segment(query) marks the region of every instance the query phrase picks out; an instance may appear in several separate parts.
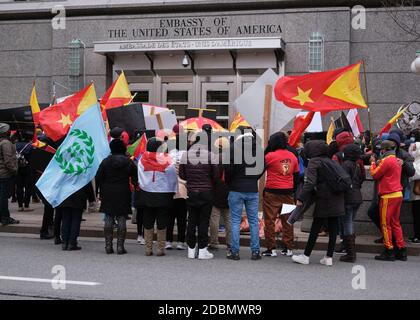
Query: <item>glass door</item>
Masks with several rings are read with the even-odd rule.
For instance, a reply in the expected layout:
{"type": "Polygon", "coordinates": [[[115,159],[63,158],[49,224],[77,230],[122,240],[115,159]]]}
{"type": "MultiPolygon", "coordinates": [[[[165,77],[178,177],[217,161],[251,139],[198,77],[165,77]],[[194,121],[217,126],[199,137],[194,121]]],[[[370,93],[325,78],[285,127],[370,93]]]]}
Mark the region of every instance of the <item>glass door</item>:
{"type": "Polygon", "coordinates": [[[178,120],[185,120],[186,109],[192,107],[192,83],[166,83],[162,85],[162,106],[164,106],[175,111],[178,120]]]}
{"type": "Polygon", "coordinates": [[[134,97],[132,102],[138,102],[147,104],[151,104],[152,102],[152,94],[153,84],[151,83],[142,83],[144,84],[136,83],[130,83],[129,86],[131,93],[134,97]]]}
{"type": "Polygon", "coordinates": [[[202,107],[208,109],[212,109],[216,110],[216,121],[222,126],[228,130],[230,113],[231,113],[230,106],[232,102],[233,94],[233,83],[202,83],[202,107]]]}

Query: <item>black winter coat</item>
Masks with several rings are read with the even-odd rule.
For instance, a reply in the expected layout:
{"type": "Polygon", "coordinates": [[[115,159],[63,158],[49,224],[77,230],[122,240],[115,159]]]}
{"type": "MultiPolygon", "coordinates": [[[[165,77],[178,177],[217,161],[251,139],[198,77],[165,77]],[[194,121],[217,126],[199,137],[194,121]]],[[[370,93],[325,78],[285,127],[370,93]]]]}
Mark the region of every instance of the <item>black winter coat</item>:
{"type": "Polygon", "coordinates": [[[304,185],[296,198],[305,204],[310,201],[314,194],[315,203],[314,217],[321,218],[336,217],[345,216],[345,210],[344,193],[336,193],[332,191],[322,173],[322,161],[334,161],[328,158],[328,148],[324,141],[316,140],[308,142],[305,146],[305,154],[310,160],[307,168],[305,172],[304,185]]]}
{"type": "Polygon", "coordinates": [[[93,187],[90,181],[86,186],[82,188],[78,191],[73,194],[63,201],[58,207],[59,208],[70,208],[82,210],[82,211],[86,209],[86,206],[90,189],[94,188],[93,187]]]}
{"type": "Polygon", "coordinates": [[[191,147],[188,152],[183,154],[179,168],[179,177],[186,181],[188,193],[193,192],[202,192],[213,191],[215,185],[219,179],[219,169],[214,154],[196,144],[191,147]]]}
{"type": "Polygon", "coordinates": [[[131,208],[131,192],[129,183],[130,177],[134,186],[137,186],[138,182],[137,169],[133,162],[126,156],[121,154],[111,155],[104,159],[100,165],[96,177],[96,182],[99,187],[101,202],[100,211],[113,216],[124,216],[132,213],[131,208]]]}
{"type": "Polygon", "coordinates": [[[240,138],[234,142],[231,146],[230,164],[224,166],[225,174],[225,180],[229,187],[229,190],[236,192],[254,193],[258,192],[258,181],[264,172],[264,151],[261,147],[257,147],[255,138],[246,137],[244,138],[240,138]],[[235,158],[235,154],[241,155],[242,159],[237,160],[235,158]],[[249,163],[253,156],[255,158],[255,162],[249,163]],[[253,155],[248,154],[252,151],[253,155]]]}
{"type": "Polygon", "coordinates": [[[352,180],[352,189],[345,193],[345,203],[353,205],[359,204],[360,205],[363,201],[361,191],[361,186],[363,182],[363,175],[360,170],[360,166],[354,161],[350,160],[345,160],[342,164],[342,166],[347,173],[348,173],[352,180]]]}

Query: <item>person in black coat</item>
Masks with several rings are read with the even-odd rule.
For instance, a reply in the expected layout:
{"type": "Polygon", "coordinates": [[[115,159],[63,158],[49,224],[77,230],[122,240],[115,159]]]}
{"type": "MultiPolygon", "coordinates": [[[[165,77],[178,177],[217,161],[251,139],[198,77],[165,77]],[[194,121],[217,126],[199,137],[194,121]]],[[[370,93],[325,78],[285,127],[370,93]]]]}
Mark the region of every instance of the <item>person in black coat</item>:
{"type": "Polygon", "coordinates": [[[359,146],[355,144],[350,144],[344,147],[343,152],[344,161],[341,164],[345,171],[348,173],[352,180],[352,188],[345,193],[345,216],[341,218],[343,229],[343,243],[346,251],[346,255],[340,257],[340,261],[347,262],[356,262],[355,239],[355,234],[353,225],[358,209],[363,202],[362,198],[361,189],[362,184],[365,179],[366,175],[364,167],[359,165],[358,162],[361,158],[362,152],[359,146]]]}
{"type": "Polygon", "coordinates": [[[89,188],[93,188],[90,181],[87,185],[76,192],[63,201],[56,209],[62,217],[61,238],[62,236],[62,250],[67,250],[72,251],[77,250],[81,250],[81,247],[78,245],[77,240],[80,232],[80,228],[82,217],[83,210],[86,209],[86,204],[89,192],[89,188]]]}
{"type": "Polygon", "coordinates": [[[96,181],[99,187],[101,202],[100,212],[105,213],[105,223],[104,230],[106,247],[105,248],[107,254],[114,254],[113,245],[113,232],[114,220],[117,219],[117,254],[126,254],[124,246],[126,235],[126,217],[132,213],[131,206],[131,201],[130,178],[132,183],[136,188],[138,184],[137,170],[135,165],[126,155],[126,146],[120,139],[115,139],[110,142],[111,155],[104,159],[100,165],[96,177],[96,181]]]}
{"type": "Polygon", "coordinates": [[[325,265],[332,265],[332,260],[338,232],[338,218],[345,215],[344,193],[332,190],[328,184],[323,172],[323,162],[334,162],[328,156],[328,145],[323,140],[313,140],[305,143],[305,154],[309,161],[308,166],[305,172],[304,184],[300,192],[297,196],[297,206],[303,205],[315,197],[315,209],[313,215],[313,221],[307,245],[304,254],[292,257],[293,261],[302,264],[309,264],[309,258],[316,242],[319,233],[324,223],[327,223],[329,232],[329,241],[327,254],[320,262],[325,265]]]}

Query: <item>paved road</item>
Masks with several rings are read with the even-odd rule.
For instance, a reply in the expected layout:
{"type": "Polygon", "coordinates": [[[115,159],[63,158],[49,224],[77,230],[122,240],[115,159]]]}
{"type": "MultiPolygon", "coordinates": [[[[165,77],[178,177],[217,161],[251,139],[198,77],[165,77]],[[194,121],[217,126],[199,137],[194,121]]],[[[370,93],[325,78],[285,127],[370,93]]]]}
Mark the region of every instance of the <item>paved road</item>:
{"type": "Polygon", "coordinates": [[[414,299],[420,299],[420,257],[410,257],[408,262],[381,263],[373,260],[373,255],[361,254],[357,263],[366,268],[366,290],[353,290],[352,285],[352,264],[338,263],[332,267],[321,266],[318,262],[322,256],[322,252],[315,252],[311,258],[311,265],[307,266],[296,265],[287,257],[266,258],[261,261],[250,261],[247,248],[242,248],[242,261],[231,261],[224,258],[224,251],[220,250],[216,254],[216,258],[208,261],[188,260],[185,251],[171,251],[164,257],[144,257],[144,248],[133,241],[128,243],[127,248],[129,254],[122,256],[104,254],[102,239],[81,239],[83,250],[76,252],[64,252],[50,242],[28,237],[6,235],[0,235],[0,299],[28,298],[57,299],[243,299],[414,299]],[[35,281],[46,281],[53,278],[52,269],[54,265],[61,265],[65,267],[67,281],[89,282],[80,284],[66,284],[66,290],[54,290],[51,283],[5,280],[1,277],[14,277],[35,278],[35,281]]]}

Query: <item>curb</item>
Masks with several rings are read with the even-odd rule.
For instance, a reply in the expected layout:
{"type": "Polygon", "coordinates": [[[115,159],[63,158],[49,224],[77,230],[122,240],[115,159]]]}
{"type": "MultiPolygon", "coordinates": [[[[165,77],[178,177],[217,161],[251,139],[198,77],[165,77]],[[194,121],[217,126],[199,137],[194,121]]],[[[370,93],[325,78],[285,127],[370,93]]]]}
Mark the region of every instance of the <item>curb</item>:
{"type": "MultiPolygon", "coordinates": [[[[0,226],[0,233],[30,234],[38,235],[40,227],[17,225],[11,226],[0,226]]],[[[383,248],[381,244],[356,243],[356,249],[358,253],[363,253],[378,254],[382,252],[383,248]]],[[[84,237],[99,238],[103,237],[103,228],[92,228],[90,229],[81,229],[80,237],[84,237]]],[[[296,236],[295,245],[295,249],[305,249],[307,239],[300,239],[296,236]]],[[[250,247],[250,239],[248,234],[241,234],[240,243],[241,246],[250,247]]],[[[408,256],[420,256],[420,246],[416,247],[412,247],[408,246],[408,256]]],[[[327,249],[327,243],[318,241],[313,250],[326,251],[327,249]]],[[[136,240],[137,238],[137,231],[127,230],[127,239],[136,240]]],[[[219,235],[219,244],[225,244],[225,237],[219,235]]],[[[176,239],[176,234],[174,238],[176,239]]]]}

